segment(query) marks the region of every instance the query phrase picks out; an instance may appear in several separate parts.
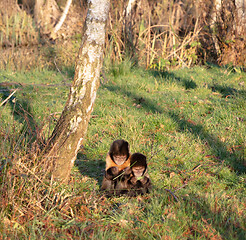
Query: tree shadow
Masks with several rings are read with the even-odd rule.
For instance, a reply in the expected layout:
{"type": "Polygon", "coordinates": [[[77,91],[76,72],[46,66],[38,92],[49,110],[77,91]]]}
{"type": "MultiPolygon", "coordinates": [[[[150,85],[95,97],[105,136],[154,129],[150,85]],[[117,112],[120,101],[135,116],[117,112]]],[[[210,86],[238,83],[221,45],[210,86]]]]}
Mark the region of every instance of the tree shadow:
{"type": "MultiPolygon", "coordinates": [[[[148,71],[155,77],[161,78],[160,79],[159,81],[168,82],[166,81],[175,82],[179,85],[185,87],[186,90],[192,89],[196,89],[197,88],[197,84],[192,80],[191,79],[181,78],[177,76],[172,72],[168,72],[164,71],[163,72],[159,71],[148,71]]],[[[209,89],[210,87],[213,92],[218,92],[222,94],[222,97],[227,97],[235,95],[241,95],[246,97],[246,91],[244,90],[239,90],[229,86],[223,86],[216,83],[213,84],[209,84],[209,89]]]]}
{"type": "MultiPolygon", "coordinates": [[[[208,133],[208,132],[202,125],[194,123],[185,119],[184,117],[179,115],[172,111],[166,111],[156,104],[149,98],[145,98],[141,105],[140,109],[144,109],[145,111],[155,113],[166,114],[175,121],[178,125],[180,131],[184,132],[187,130],[191,132],[195,136],[199,139],[201,139],[204,144],[209,147],[212,153],[218,161],[223,161],[235,171],[239,174],[246,173],[246,166],[244,156],[239,157],[234,153],[228,151],[225,144],[216,136],[212,134],[208,133]]],[[[114,91],[135,101],[140,98],[140,96],[124,88],[119,88],[121,87],[113,85],[104,87],[110,91],[114,91]]],[[[167,74],[166,72],[162,74],[167,74]]],[[[173,76],[173,74],[170,75],[173,76]]]]}
{"type": "Polygon", "coordinates": [[[221,93],[223,98],[224,98],[236,95],[241,95],[245,97],[246,97],[246,91],[244,90],[238,90],[234,88],[227,86],[222,86],[218,84],[214,84],[209,87],[211,88],[213,92],[217,92],[221,93]]]}
{"type": "Polygon", "coordinates": [[[116,92],[124,96],[126,96],[130,99],[131,99],[133,103],[142,105],[140,106],[148,112],[155,113],[163,113],[163,109],[158,106],[151,100],[149,98],[143,97],[139,94],[139,95],[134,93],[131,91],[121,87],[115,85],[111,85],[109,86],[104,86],[104,88],[105,88],[112,92],[116,92]]]}
{"type": "Polygon", "coordinates": [[[174,73],[165,71],[156,71],[152,70],[148,72],[154,76],[154,77],[158,77],[160,80],[158,81],[167,81],[167,80],[172,82],[176,82],[178,85],[182,86],[187,90],[192,89],[196,89],[197,87],[197,85],[193,80],[184,78],[177,77],[174,73]]]}
{"type": "Polygon", "coordinates": [[[93,159],[93,160],[88,158],[86,155],[81,152],[80,151],[77,155],[77,159],[75,161],[75,165],[79,170],[81,174],[81,175],[85,175],[98,181],[99,185],[101,186],[102,181],[104,174],[105,165],[105,161],[104,161],[100,159],[97,160],[93,159]]]}
{"type": "Polygon", "coordinates": [[[235,153],[232,153],[227,150],[226,145],[221,142],[218,137],[214,135],[207,132],[202,125],[194,123],[191,121],[186,120],[184,117],[177,114],[171,111],[167,113],[179,126],[179,130],[183,132],[187,130],[197,137],[197,138],[201,139],[203,143],[209,147],[212,152],[216,157],[219,161],[223,161],[235,171],[239,173],[237,174],[242,174],[246,173],[246,166],[244,162],[244,158],[240,159],[239,158],[235,153]]]}
{"type": "MultiPolygon", "coordinates": [[[[8,104],[11,107],[13,115],[15,120],[22,124],[23,124],[21,129],[20,130],[19,134],[24,136],[28,145],[35,141],[38,135],[38,126],[35,120],[34,121],[34,116],[32,112],[32,107],[30,103],[30,102],[25,99],[18,97],[18,100],[13,94],[4,105],[8,104]]],[[[3,101],[9,97],[13,91],[13,89],[17,89],[20,90],[21,88],[21,84],[17,83],[2,82],[1,84],[0,82],[0,92],[2,96],[1,97],[2,101],[3,101]]]]}

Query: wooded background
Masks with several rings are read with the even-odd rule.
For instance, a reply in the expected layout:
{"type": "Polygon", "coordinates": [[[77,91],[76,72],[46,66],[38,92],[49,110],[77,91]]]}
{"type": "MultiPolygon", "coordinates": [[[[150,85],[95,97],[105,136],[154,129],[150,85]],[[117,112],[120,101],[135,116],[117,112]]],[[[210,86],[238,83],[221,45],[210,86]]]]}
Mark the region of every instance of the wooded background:
{"type": "MultiPolygon", "coordinates": [[[[120,61],[129,58],[139,65],[158,70],[180,67],[189,67],[195,64],[201,64],[207,62],[211,62],[222,65],[230,64],[245,67],[246,61],[246,9],[245,0],[170,0],[133,0],[121,1],[111,0],[111,6],[108,23],[106,45],[106,58],[112,61],[120,61]]],[[[0,46],[2,50],[1,68],[5,68],[16,53],[15,47],[21,52],[21,47],[25,47],[25,51],[32,46],[31,56],[35,54],[34,46],[45,45],[52,40],[52,44],[62,41],[70,42],[75,37],[79,39],[83,30],[83,25],[87,10],[86,0],[74,0],[70,6],[71,0],[18,0],[0,0],[0,46]],[[59,31],[55,30],[65,9],[68,5],[68,13],[59,31]]]]}

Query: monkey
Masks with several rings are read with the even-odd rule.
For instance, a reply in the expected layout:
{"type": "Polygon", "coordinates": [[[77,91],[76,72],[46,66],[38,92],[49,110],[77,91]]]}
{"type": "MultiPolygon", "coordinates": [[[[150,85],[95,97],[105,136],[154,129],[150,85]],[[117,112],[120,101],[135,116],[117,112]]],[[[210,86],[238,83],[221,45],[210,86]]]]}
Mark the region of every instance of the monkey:
{"type": "MultiPolygon", "coordinates": [[[[146,156],[140,153],[133,153],[130,159],[131,173],[130,177],[127,181],[126,187],[128,191],[126,192],[128,196],[133,196],[142,195],[149,192],[152,187],[151,181],[148,173],[146,156]]],[[[121,185],[124,186],[124,184],[121,185]]]]}
{"type": "Polygon", "coordinates": [[[104,177],[102,183],[101,190],[107,190],[109,194],[110,195],[114,193],[116,184],[119,180],[116,177],[123,173],[124,169],[126,169],[129,173],[130,169],[130,156],[131,156],[129,148],[129,144],[127,141],[123,140],[116,140],[111,144],[110,149],[106,157],[106,167],[104,177]]]}
{"type": "Polygon", "coordinates": [[[135,153],[131,155],[130,160],[130,168],[128,167],[119,172],[117,178],[116,176],[114,194],[118,196],[123,195],[127,195],[131,197],[137,196],[138,195],[142,195],[149,192],[151,188],[151,183],[147,170],[147,165],[146,156],[140,153],[135,153]]]}
{"type": "Polygon", "coordinates": [[[123,140],[115,140],[112,144],[110,148],[109,152],[106,158],[106,170],[107,170],[111,167],[116,166],[119,168],[119,172],[120,171],[125,168],[130,166],[130,155],[129,144],[127,141],[123,140]]]}

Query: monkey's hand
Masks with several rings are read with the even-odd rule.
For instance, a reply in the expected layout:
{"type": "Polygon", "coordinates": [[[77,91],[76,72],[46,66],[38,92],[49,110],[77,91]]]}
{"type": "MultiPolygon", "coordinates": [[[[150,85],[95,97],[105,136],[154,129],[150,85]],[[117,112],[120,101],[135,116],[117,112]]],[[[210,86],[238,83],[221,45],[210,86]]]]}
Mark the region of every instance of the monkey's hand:
{"type": "Polygon", "coordinates": [[[144,185],[147,184],[149,182],[149,178],[145,176],[142,176],[141,179],[137,179],[144,185]]]}
{"type": "Polygon", "coordinates": [[[139,189],[137,188],[142,188],[146,185],[148,185],[150,181],[148,177],[144,176],[138,177],[132,176],[134,177],[131,177],[129,181],[130,181],[130,183],[134,186],[132,187],[139,189]]]}
{"type": "Polygon", "coordinates": [[[123,169],[124,174],[126,175],[130,175],[131,173],[131,168],[129,167],[127,167],[123,169]]]}
{"type": "Polygon", "coordinates": [[[125,168],[119,172],[119,173],[113,180],[119,179],[119,181],[126,181],[130,178],[131,174],[131,168],[129,167],[127,167],[125,168]]]}
{"type": "Polygon", "coordinates": [[[124,170],[123,168],[122,175],[123,173],[122,180],[125,181],[127,180],[130,179],[131,175],[132,172],[130,167],[126,167],[124,170]]]}
{"type": "Polygon", "coordinates": [[[136,185],[138,180],[137,178],[133,176],[134,177],[129,178],[131,179],[129,180],[132,185],[136,185]]]}
{"type": "Polygon", "coordinates": [[[118,167],[111,167],[107,169],[105,173],[105,177],[109,180],[113,180],[113,178],[114,178],[119,174],[119,170],[118,167]]]}

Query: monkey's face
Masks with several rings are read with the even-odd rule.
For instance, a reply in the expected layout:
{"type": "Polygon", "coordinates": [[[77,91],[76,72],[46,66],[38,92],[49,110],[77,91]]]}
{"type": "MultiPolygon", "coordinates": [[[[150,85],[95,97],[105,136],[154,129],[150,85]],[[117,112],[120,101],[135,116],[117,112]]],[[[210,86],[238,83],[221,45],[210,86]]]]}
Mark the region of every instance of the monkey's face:
{"type": "Polygon", "coordinates": [[[117,165],[121,165],[125,163],[125,162],[129,157],[129,145],[127,141],[121,140],[117,140],[115,141],[114,141],[110,148],[109,154],[111,158],[117,165]]]}
{"type": "Polygon", "coordinates": [[[120,165],[124,164],[124,163],[127,159],[127,155],[113,155],[113,161],[118,165],[120,165]]]}
{"type": "Polygon", "coordinates": [[[135,166],[137,167],[132,167],[132,171],[135,177],[137,178],[142,176],[145,170],[145,167],[143,166],[135,166]]]}

